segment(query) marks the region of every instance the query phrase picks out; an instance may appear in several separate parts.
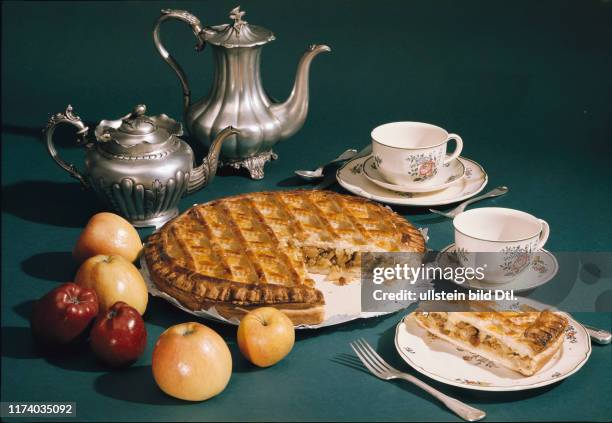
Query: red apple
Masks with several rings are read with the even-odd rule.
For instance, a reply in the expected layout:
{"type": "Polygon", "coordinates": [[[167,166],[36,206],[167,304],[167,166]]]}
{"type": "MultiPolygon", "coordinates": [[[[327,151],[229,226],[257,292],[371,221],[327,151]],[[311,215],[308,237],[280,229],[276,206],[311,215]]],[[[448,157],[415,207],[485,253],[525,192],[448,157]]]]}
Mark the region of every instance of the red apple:
{"type": "Polygon", "coordinates": [[[86,330],[98,313],[99,307],[96,292],[92,289],[83,288],[75,283],[65,283],[54,289],[38,300],[34,307],[30,322],[33,338],[44,346],[57,346],[69,343],[74,340],[86,330]]]}
{"type": "Polygon", "coordinates": [[[292,321],[281,311],[272,307],[262,307],[251,311],[242,318],[240,322],[237,334],[237,341],[240,350],[247,360],[260,367],[268,367],[275,364],[288,355],[294,345],[295,337],[295,330],[292,321]]]}
{"type": "Polygon", "coordinates": [[[91,331],[90,340],[92,350],[99,359],[110,366],[117,367],[130,366],[141,356],[145,349],[147,336],[144,321],[136,309],[123,302],[118,301],[108,311],[100,315],[96,320],[91,331]]]}

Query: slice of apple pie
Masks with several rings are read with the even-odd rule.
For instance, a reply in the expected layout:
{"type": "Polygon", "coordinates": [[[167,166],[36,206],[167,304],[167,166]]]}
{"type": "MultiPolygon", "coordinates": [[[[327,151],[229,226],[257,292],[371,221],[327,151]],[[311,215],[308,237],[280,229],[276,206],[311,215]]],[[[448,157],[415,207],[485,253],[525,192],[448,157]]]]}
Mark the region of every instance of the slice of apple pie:
{"type": "Polygon", "coordinates": [[[455,345],[527,376],[533,375],[545,365],[562,346],[568,321],[562,314],[546,310],[542,311],[516,312],[475,311],[463,312],[418,311],[413,314],[418,324],[431,333],[455,345]]]}
{"type": "Polygon", "coordinates": [[[207,309],[213,306],[225,317],[239,317],[251,308],[267,305],[276,307],[286,312],[295,324],[316,324],[324,320],[324,295],[314,285],[312,274],[321,274],[341,286],[360,277],[360,254],[364,252],[425,252],[425,241],[420,232],[406,220],[386,207],[361,198],[317,190],[296,190],[242,194],[194,206],[149,237],[144,249],[145,258],[153,281],[159,289],[169,294],[191,310],[207,309]]]}

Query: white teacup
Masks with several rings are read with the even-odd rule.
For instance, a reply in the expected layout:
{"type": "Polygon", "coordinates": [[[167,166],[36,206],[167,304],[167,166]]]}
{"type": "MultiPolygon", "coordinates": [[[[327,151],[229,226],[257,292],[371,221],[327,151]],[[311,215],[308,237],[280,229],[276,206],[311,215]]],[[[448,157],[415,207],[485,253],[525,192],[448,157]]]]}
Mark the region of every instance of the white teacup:
{"type": "Polygon", "coordinates": [[[531,265],[532,255],[544,246],[549,236],[549,225],[543,220],[521,211],[505,208],[490,207],[473,209],[462,213],[456,216],[453,221],[455,232],[455,250],[459,258],[464,260],[464,267],[484,267],[485,282],[500,283],[510,282],[531,265]]]}
{"type": "Polygon", "coordinates": [[[425,184],[435,176],[443,165],[456,159],[461,153],[463,146],[462,138],[455,134],[450,134],[444,129],[434,125],[418,122],[392,122],[377,127],[371,132],[373,156],[375,161],[382,176],[392,183],[405,186],[425,184]],[[447,144],[453,138],[457,144],[455,150],[450,156],[446,157],[447,144]]]}

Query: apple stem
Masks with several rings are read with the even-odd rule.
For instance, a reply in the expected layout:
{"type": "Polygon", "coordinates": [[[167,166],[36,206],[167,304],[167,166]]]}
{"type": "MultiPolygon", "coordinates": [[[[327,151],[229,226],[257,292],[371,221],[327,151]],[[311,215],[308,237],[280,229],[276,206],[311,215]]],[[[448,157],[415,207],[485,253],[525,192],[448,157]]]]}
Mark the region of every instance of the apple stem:
{"type": "MultiPolygon", "coordinates": [[[[264,318],[257,315],[255,315],[255,316],[263,326],[267,326],[267,323],[265,319],[264,318]]],[[[243,312],[246,314],[250,313],[250,311],[246,309],[240,307],[236,307],[235,309],[243,312]]]]}

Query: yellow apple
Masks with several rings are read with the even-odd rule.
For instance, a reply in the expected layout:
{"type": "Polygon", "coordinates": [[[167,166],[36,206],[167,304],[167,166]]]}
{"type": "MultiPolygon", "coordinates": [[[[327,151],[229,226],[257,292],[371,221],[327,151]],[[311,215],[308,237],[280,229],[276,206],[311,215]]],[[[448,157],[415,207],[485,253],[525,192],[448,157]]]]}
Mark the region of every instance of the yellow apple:
{"type": "Polygon", "coordinates": [[[192,401],[203,401],[215,396],[222,392],[229,382],[232,371],[232,359],[230,351],[227,345],[220,335],[205,325],[194,322],[189,322],[170,327],[160,335],[155,345],[152,357],[152,368],[154,379],[162,391],[169,395],[180,399],[192,401]]]}
{"type": "Polygon", "coordinates": [[[238,345],[240,350],[247,360],[260,367],[267,367],[275,364],[288,355],[294,345],[295,337],[295,330],[292,321],[284,313],[277,309],[272,307],[263,307],[251,311],[242,318],[239,325],[237,336],[238,345]]]}
{"type": "Polygon", "coordinates": [[[94,289],[98,296],[100,313],[104,313],[118,301],[123,301],[136,309],[141,315],[145,312],[148,301],[148,294],[145,282],[138,269],[130,262],[118,255],[97,255],[86,260],[79,268],[75,277],[75,283],[83,287],[94,289]]]}
{"type": "Polygon", "coordinates": [[[73,251],[73,257],[79,263],[81,263],[90,257],[101,254],[110,255],[120,255],[130,262],[135,261],[142,249],[142,243],[139,235],[135,228],[125,219],[115,214],[111,213],[103,212],[94,215],[88,222],[86,226],[80,235],[73,251]]]}

